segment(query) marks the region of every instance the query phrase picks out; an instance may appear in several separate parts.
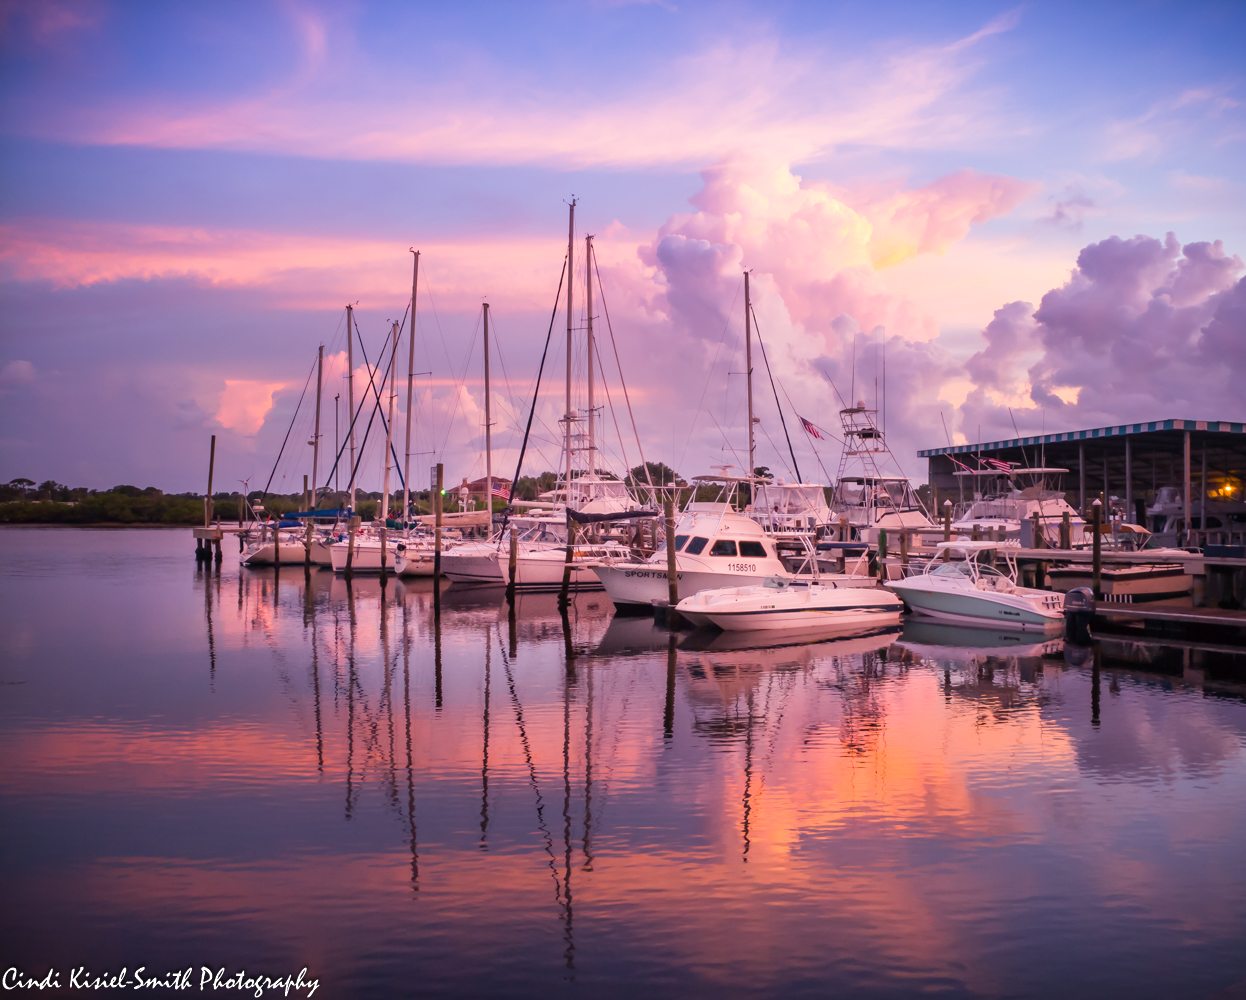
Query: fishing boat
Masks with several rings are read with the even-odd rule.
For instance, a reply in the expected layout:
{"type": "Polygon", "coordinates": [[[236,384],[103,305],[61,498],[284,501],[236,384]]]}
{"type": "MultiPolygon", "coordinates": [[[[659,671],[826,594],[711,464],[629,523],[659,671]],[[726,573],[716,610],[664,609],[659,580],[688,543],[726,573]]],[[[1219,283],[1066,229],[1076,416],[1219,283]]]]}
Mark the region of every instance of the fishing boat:
{"type": "Polygon", "coordinates": [[[894,594],[880,588],[840,586],[833,583],[794,584],[786,578],[772,578],[763,584],[703,591],[681,600],[675,608],[683,617],[698,626],[713,626],[726,631],[797,631],[830,630],[852,632],[898,625],[904,608],[903,601],[894,594]]]}
{"type": "MultiPolygon", "coordinates": [[[[708,590],[759,585],[776,578],[791,582],[812,582],[817,572],[817,555],[809,532],[767,532],[758,521],[736,510],[728,500],[689,502],[676,522],[674,539],[677,592],[684,599],[708,590]]],[[[611,599],[617,607],[649,607],[656,601],[665,601],[669,594],[667,549],[665,543],[643,561],[624,561],[597,564],[594,571],[611,599]]],[[[871,587],[876,583],[868,571],[868,559],[863,553],[847,573],[821,575],[822,581],[842,586],[871,587]]],[[[708,483],[712,477],[696,477],[694,484],[708,483]]]]}
{"type": "Polygon", "coordinates": [[[1064,468],[1023,466],[992,459],[984,459],[982,468],[962,468],[953,474],[973,484],[974,498],[957,506],[953,514],[952,532],[962,536],[976,535],[1016,542],[1021,539],[1024,524],[1033,524],[1036,517],[1039,532],[1048,547],[1058,547],[1064,523],[1068,524],[1068,545],[1078,546],[1090,541],[1089,529],[1084,520],[1068,502],[1059,486],[1060,478],[1070,470],[1064,468]]]}
{"type": "Polygon", "coordinates": [[[884,586],[898,594],[915,614],[967,624],[1000,625],[1026,630],[1056,630],[1063,626],[1063,595],[1018,585],[1015,556],[997,542],[954,540],[939,543],[931,560],[922,571],[899,580],[886,582],[884,586]]]}
{"type": "Polygon", "coordinates": [[[937,528],[887,445],[873,409],[860,400],[855,405],[840,410],[843,450],[833,492],[831,505],[836,519],[846,520],[851,536],[870,545],[877,545],[882,531],[893,539],[901,532],[933,533],[937,528]]]}

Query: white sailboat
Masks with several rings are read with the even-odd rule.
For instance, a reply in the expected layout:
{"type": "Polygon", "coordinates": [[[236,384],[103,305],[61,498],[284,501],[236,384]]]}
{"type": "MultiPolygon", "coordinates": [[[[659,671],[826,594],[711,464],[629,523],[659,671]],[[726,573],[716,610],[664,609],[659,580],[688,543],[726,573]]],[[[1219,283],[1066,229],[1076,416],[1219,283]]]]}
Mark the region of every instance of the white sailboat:
{"type": "MultiPolygon", "coordinates": [[[[587,447],[576,448],[572,424],[579,419],[572,410],[573,303],[574,217],[575,200],[570,205],[567,257],[567,363],[563,455],[563,486],[547,501],[547,508],[511,518],[506,530],[487,541],[461,544],[442,556],[442,573],[456,585],[503,585],[510,582],[510,536],[516,534],[515,588],[529,590],[559,590],[567,573],[571,590],[601,589],[595,565],[631,556],[630,547],[616,540],[584,541],[574,543],[568,560],[567,512],[598,517],[646,513],[630,494],[624,482],[598,474],[596,467],[596,450],[592,308],[592,236],[586,237],[587,437],[587,447]],[[587,454],[587,473],[574,474],[574,455],[587,454]]],[[[489,438],[486,432],[487,462],[489,438]]]]}

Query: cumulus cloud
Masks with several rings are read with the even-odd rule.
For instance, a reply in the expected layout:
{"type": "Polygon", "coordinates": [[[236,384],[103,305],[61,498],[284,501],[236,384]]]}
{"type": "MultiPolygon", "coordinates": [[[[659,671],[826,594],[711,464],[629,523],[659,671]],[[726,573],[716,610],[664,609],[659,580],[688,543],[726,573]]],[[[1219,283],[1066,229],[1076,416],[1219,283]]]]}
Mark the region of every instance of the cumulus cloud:
{"type": "Polygon", "coordinates": [[[253,435],[259,431],[273,405],[273,396],[285,387],[284,382],[270,382],[242,379],[227,379],[222,390],[219,407],[214,418],[223,427],[244,435],[253,435]]]}
{"type": "Polygon", "coordinates": [[[1226,252],[1220,241],[1181,244],[1172,233],[1161,240],[1148,236],[1113,237],[1085,247],[1067,284],[1046,293],[1030,316],[1027,303],[1013,303],[999,311],[984,335],[988,345],[968,360],[966,370],[979,388],[967,402],[962,418],[970,426],[983,422],[995,433],[1009,433],[1002,406],[988,394],[1020,376],[1026,354],[1038,356],[1023,374],[1029,385],[1030,411],[1017,417],[1037,429],[1041,409],[1043,424],[1068,429],[1173,416],[1213,419],[1241,419],[1244,415],[1240,386],[1246,374],[1246,281],[1242,259],[1226,252]]]}
{"type": "MultiPolygon", "coordinates": [[[[703,188],[693,200],[694,211],[670,218],[640,257],[656,276],[660,335],[653,337],[655,349],[684,385],[683,396],[673,404],[688,410],[690,362],[704,406],[717,412],[711,421],[694,415],[687,451],[726,449],[733,464],[743,466],[742,381],[730,373],[743,371],[742,269],[750,269],[753,307],[772,367],[798,413],[835,430],[837,409],[854,394],[887,409],[896,454],[911,456],[918,446],[930,446],[929,430],[940,425],[939,411],[956,397],[950,382],[963,374],[934,340],[940,330],[934,317],[889,287],[881,263],[943,251],[965,238],[973,226],[1010,210],[1028,189],[1012,179],[962,172],[911,189],[854,193],[803,179],[784,164],[747,157],[726,162],[703,173],[703,188]]],[[[754,348],[755,393],[763,445],[786,452],[762,360],[754,348]]],[[[778,468],[785,458],[768,457],[764,463],[778,468]]]]}

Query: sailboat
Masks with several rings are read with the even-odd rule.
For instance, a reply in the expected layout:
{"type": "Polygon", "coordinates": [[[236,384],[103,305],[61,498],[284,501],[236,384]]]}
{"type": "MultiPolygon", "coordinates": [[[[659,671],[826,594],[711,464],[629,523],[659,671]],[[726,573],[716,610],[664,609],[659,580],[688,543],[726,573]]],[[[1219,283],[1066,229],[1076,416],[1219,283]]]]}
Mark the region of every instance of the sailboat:
{"type": "MultiPolygon", "coordinates": [[[[281,519],[273,519],[259,524],[257,537],[251,540],[241,560],[243,566],[301,565],[330,566],[331,525],[327,528],[317,522],[317,518],[336,518],[338,511],[317,512],[314,501],[310,510],[286,515],[281,519]]],[[[318,472],[322,383],[324,349],[322,344],[318,349],[317,362],[316,404],[313,435],[310,443],[313,448],[311,480],[314,498],[318,472]]]]}
{"type": "Polygon", "coordinates": [[[655,515],[636,502],[623,481],[598,474],[596,467],[596,449],[592,312],[593,237],[586,236],[587,447],[577,448],[572,426],[579,418],[572,409],[573,296],[574,226],[575,199],[570,204],[567,256],[567,367],[562,486],[542,500],[548,505],[527,515],[511,516],[506,529],[488,541],[461,544],[442,556],[442,573],[454,584],[504,585],[510,582],[510,538],[516,537],[516,558],[513,584],[517,589],[538,590],[560,589],[566,575],[569,590],[601,589],[601,583],[594,568],[599,564],[631,557],[630,547],[616,539],[574,542],[568,551],[568,515],[606,525],[612,519],[655,515]],[[586,453],[588,472],[575,474],[575,455],[586,453]]]}

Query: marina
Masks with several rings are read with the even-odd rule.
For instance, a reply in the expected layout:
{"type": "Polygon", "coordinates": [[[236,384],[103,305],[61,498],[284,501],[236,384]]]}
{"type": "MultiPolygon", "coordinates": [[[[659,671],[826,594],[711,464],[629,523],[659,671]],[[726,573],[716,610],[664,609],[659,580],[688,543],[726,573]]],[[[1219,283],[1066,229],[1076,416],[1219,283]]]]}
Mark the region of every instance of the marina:
{"type": "Polygon", "coordinates": [[[1080,648],[1056,636],[917,621],[866,635],[818,637],[663,630],[647,618],[618,616],[605,594],[519,594],[509,604],[503,591],[289,566],[246,569],[230,550],[221,564],[194,561],[185,530],[0,529],[6,572],[0,580],[0,742],[9,765],[0,781],[0,864],[8,896],[0,931],[24,969],[222,966],[318,978],[325,995],[394,996],[419,987],[438,996],[686,995],[891,996],[933,991],[956,996],[1219,995],[1245,982],[1246,873],[1238,831],[1246,821],[1246,701],[1242,652],[1224,644],[1170,648],[1116,638],[1080,648]],[[72,574],[54,555],[73,552],[72,574]]]}

